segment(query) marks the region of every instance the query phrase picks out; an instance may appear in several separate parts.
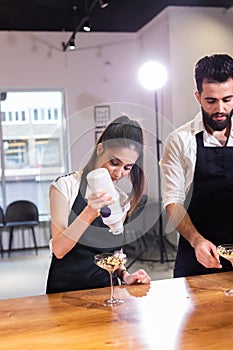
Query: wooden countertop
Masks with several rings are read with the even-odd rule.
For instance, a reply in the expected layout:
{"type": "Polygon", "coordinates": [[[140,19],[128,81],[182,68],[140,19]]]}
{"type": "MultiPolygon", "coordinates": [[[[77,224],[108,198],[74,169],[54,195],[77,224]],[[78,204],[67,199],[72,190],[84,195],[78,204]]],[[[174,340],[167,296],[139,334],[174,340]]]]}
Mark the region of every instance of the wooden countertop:
{"type": "Polygon", "coordinates": [[[106,288],[97,289],[3,300],[0,301],[0,350],[20,349],[25,350],[54,350],[63,350],[70,349],[81,350],[98,349],[145,350],[182,350],[219,349],[224,350],[233,348],[233,298],[225,296],[223,290],[233,286],[233,272],[208,275],[153,281],[150,285],[120,286],[115,288],[115,295],[124,299],[124,304],[113,307],[106,307],[102,305],[102,299],[109,297],[110,289],[106,288]]]}

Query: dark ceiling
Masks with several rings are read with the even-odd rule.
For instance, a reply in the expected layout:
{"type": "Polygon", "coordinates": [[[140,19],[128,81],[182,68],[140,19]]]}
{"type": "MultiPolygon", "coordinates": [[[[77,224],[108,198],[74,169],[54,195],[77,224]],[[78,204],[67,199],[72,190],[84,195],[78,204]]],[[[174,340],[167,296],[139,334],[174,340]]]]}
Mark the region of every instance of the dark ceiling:
{"type": "Polygon", "coordinates": [[[77,27],[79,31],[80,24],[85,16],[88,8],[93,31],[106,32],[133,32],[137,31],[168,6],[201,6],[222,7],[228,9],[233,5],[233,0],[166,0],[109,0],[109,6],[101,10],[98,0],[5,0],[0,0],[0,30],[27,31],[69,31],[73,32],[77,27]]]}

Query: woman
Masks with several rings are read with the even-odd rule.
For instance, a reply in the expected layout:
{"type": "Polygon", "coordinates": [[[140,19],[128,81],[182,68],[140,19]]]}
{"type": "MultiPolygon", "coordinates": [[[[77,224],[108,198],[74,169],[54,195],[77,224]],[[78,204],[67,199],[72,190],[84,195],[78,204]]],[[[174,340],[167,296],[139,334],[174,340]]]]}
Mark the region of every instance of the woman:
{"type": "MultiPolygon", "coordinates": [[[[114,184],[115,182],[128,175],[131,181],[132,187],[128,200],[125,200],[126,194],[123,198],[122,209],[125,213],[123,220],[134,211],[140,200],[144,189],[143,154],[143,133],[139,124],[125,116],[121,116],[110,123],[99,138],[90,159],[82,171],[60,177],[52,183],[50,190],[50,202],[52,239],[51,244],[53,254],[47,284],[47,293],[61,292],[74,290],[104,287],[109,285],[109,273],[94,264],[94,256],[99,253],[106,252],[113,252],[123,246],[124,234],[112,235],[100,216],[100,209],[113,203],[112,197],[107,195],[105,191],[91,193],[88,189],[86,177],[89,172],[100,167],[107,169],[114,184]]],[[[151,278],[141,269],[130,275],[124,266],[120,265],[114,276],[114,284],[118,284],[118,276],[125,284],[144,283],[149,283],[151,278]]],[[[122,197],[123,192],[118,189],[122,197]]]]}

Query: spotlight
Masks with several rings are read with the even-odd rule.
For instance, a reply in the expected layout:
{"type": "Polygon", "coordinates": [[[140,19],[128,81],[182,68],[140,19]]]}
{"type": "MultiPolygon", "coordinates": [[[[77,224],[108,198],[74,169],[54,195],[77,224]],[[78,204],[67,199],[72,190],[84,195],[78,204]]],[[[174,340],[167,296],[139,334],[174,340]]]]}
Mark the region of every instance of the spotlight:
{"type": "Polygon", "coordinates": [[[102,9],[107,7],[109,4],[109,2],[105,0],[99,0],[99,4],[102,9]]]}
{"type": "Polygon", "coordinates": [[[77,6],[73,6],[74,16],[74,24],[75,28],[73,33],[69,39],[66,43],[64,42],[62,42],[63,51],[66,51],[68,49],[72,51],[76,49],[75,42],[75,37],[77,30],[78,32],[77,25],[77,6]]]}
{"type": "Polygon", "coordinates": [[[87,32],[90,32],[91,30],[91,26],[90,21],[91,20],[87,19],[84,24],[83,26],[83,30],[87,32]]]}
{"type": "Polygon", "coordinates": [[[76,49],[75,42],[75,36],[73,39],[72,37],[69,41],[69,46],[68,44],[69,50],[75,50],[76,49]]]}
{"type": "Polygon", "coordinates": [[[69,40],[66,42],[68,43],[62,42],[63,51],[66,51],[68,48],[71,52],[72,51],[76,49],[75,40],[75,33],[73,33],[69,40]]]}

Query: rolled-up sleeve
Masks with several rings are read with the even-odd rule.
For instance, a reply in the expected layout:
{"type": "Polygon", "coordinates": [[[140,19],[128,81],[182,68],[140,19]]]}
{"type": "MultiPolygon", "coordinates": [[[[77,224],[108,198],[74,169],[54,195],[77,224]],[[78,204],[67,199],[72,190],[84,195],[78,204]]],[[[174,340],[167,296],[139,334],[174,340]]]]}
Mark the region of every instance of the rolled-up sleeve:
{"type": "MultiPolygon", "coordinates": [[[[178,203],[183,204],[189,189],[192,184],[195,169],[197,148],[196,141],[196,134],[203,131],[203,139],[204,147],[222,147],[219,141],[205,130],[202,118],[202,114],[198,113],[194,119],[188,122],[172,132],[168,136],[164,146],[163,153],[160,163],[162,180],[162,189],[163,205],[165,209],[170,203],[178,203]]],[[[233,146],[233,124],[227,146],[233,146]]]]}
{"type": "Polygon", "coordinates": [[[169,135],[165,143],[163,155],[160,161],[162,180],[162,187],[163,205],[165,209],[168,205],[172,203],[178,203],[183,204],[185,200],[186,195],[191,184],[193,179],[196,157],[196,150],[195,137],[190,140],[191,134],[184,131],[178,133],[175,131],[169,135]]]}
{"type": "Polygon", "coordinates": [[[62,193],[62,195],[66,198],[69,203],[70,208],[71,208],[75,200],[78,193],[80,182],[81,176],[81,172],[73,172],[73,173],[63,176],[61,176],[52,182],[50,186],[50,192],[52,187],[55,187],[58,191],[62,193]]]}

